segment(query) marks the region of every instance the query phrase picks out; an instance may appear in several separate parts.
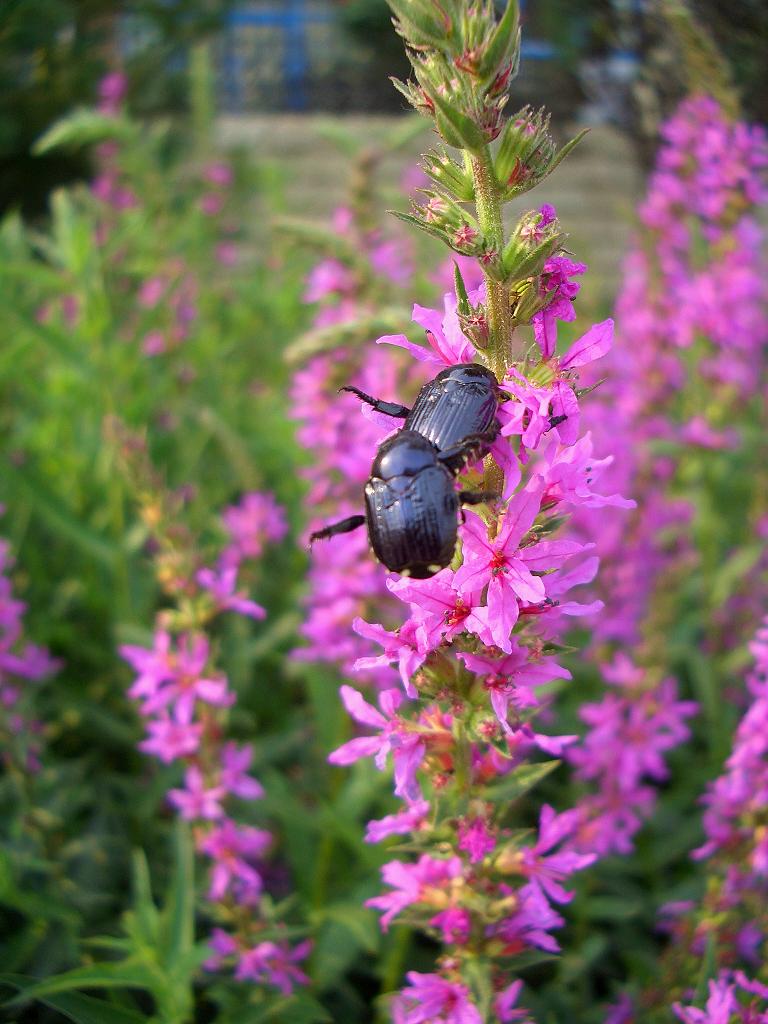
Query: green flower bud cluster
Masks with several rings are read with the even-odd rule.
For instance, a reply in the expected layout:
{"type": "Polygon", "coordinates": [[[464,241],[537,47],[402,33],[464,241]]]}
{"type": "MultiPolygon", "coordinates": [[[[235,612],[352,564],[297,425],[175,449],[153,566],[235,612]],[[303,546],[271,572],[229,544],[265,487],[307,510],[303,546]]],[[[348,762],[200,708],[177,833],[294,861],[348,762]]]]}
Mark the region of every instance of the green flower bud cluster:
{"type": "Polygon", "coordinates": [[[507,85],[516,72],[519,58],[520,36],[517,2],[509,2],[501,19],[497,23],[492,0],[484,0],[468,5],[455,0],[390,0],[397,30],[404,38],[416,79],[415,83],[394,82],[413,106],[434,119],[437,129],[447,144],[477,153],[501,131],[501,113],[507,101],[507,85]]]}
{"type": "MultiPolygon", "coordinates": [[[[416,81],[394,83],[415,108],[434,122],[437,131],[447,145],[463,151],[463,156],[456,160],[444,149],[431,150],[422,159],[422,168],[433,183],[402,218],[439,239],[456,252],[479,260],[488,281],[518,293],[516,323],[522,323],[519,296],[526,291],[533,302],[538,290],[524,284],[539,275],[547,258],[560,248],[564,239],[557,222],[538,228],[538,212],[525,215],[506,244],[500,217],[501,206],[534,187],[551,173],[584,133],[559,150],[549,131],[549,115],[526,106],[505,120],[509,84],[518,67],[520,44],[517,0],[509,0],[499,20],[492,0],[477,0],[469,5],[463,0],[389,0],[396,29],[405,40],[416,81]]],[[[511,318],[506,320],[507,330],[513,326],[511,318]]],[[[525,307],[526,316],[536,311],[525,307]]]]}

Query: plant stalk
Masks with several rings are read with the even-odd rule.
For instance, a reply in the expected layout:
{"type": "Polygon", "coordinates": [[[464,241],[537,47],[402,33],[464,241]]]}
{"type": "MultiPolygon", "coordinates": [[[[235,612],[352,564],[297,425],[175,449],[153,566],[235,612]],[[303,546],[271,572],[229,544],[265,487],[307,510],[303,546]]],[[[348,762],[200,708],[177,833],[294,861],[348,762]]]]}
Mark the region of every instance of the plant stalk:
{"type": "MultiPolygon", "coordinates": [[[[490,149],[486,146],[481,154],[473,157],[470,162],[473,177],[477,217],[482,232],[492,250],[499,254],[503,252],[505,241],[501,199],[495,175],[490,149]]],[[[486,306],[489,330],[489,361],[491,368],[499,380],[503,379],[512,360],[512,336],[513,332],[510,308],[509,286],[496,280],[483,269],[486,288],[486,306]]],[[[501,495],[504,482],[503,473],[492,459],[488,458],[485,465],[485,488],[501,495]]]]}
{"type": "MultiPolygon", "coordinates": [[[[471,165],[475,189],[475,198],[478,221],[491,250],[501,254],[505,243],[501,201],[490,152],[487,146],[483,153],[472,158],[471,165]]],[[[510,308],[509,286],[494,279],[484,270],[487,298],[487,312],[489,328],[489,352],[491,367],[498,378],[502,379],[512,359],[512,326],[510,308]]]]}

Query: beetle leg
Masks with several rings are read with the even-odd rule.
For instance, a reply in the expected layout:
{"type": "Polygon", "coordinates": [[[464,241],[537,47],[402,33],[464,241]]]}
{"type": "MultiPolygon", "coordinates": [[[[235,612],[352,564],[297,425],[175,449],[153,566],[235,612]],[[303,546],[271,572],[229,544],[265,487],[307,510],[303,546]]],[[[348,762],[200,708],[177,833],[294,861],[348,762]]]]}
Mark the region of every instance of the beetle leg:
{"type": "Polygon", "coordinates": [[[490,429],[485,432],[469,435],[456,444],[439,452],[437,456],[438,460],[454,473],[459,472],[464,466],[481,458],[487,453],[491,445],[498,435],[500,429],[498,421],[494,421],[490,429]]]}
{"type": "Polygon", "coordinates": [[[310,547],[315,541],[326,539],[341,534],[351,532],[365,524],[367,518],[363,515],[356,515],[327,526],[317,531],[313,532],[310,536],[310,547]]]}
{"type": "Polygon", "coordinates": [[[476,505],[488,502],[498,501],[500,496],[497,492],[476,491],[460,491],[458,495],[461,504],[466,505],[476,505]]]}
{"type": "Polygon", "coordinates": [[[339,391],[350,392],[354,394],[364,402],[382,414],[395,418],[406,418],[410,412],[410,408],[400,404],[387,402],[373,397],[353,386],[343,386],[339,391]]]}

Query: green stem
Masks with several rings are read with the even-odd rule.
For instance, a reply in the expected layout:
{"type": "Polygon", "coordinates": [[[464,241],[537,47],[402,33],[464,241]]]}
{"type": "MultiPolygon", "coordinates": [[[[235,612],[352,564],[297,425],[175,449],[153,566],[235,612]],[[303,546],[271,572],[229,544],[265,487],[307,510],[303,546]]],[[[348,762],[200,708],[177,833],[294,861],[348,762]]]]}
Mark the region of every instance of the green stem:
{"type": "MultiPolygon", "coordinates": [[[[413,931],[410,927],[402,925],[394,929],[393,938],[383,964],[381,987],[381,994],[387,994],[393,992],[400,986],[404,972],[409,960],[413,931]]],[[[388,1013],[386,1019],[390,1019],[388,1013]]]]}
{"type": "MultiPolygon", "coordinates": [[[[471,166],[475,188],[475,198],[478,222],[491,250],[501,254],[505,243],[501,201],[490,151],[487,146],[483,153],[472,158],[471,166]]],[[[489,327],[489,352],[491,367],[500,379],[505,375],[507,368],[512,361],[512,323],[511,319],[509,286],[498,282],[484,270],[487,296],[487,312],[489,327]]]]}
{"type": "Polygon", "coordinates": [[[472,746],[463,721],[459,718],[454,721],[454,742],[453,759],[455,794],[456,804],[455,810],[458,815],[465,814],[470,794],[472,779],[472,746]]]}
{"type": "MultiPolygon", "coordinates": [[[[473,157],[470,162],[475,188],[475,199],[478,222],[491,250],[502,254],[505,242],[501,199],[489,147],[485,147],[482,153],[473,157]]],[[[512,339],[513,331],[510,304],[509,286],[494,279],[483,269],[486,287],[486,305],[489,329],[489,361],[491,368],[499,380],[503,379],[512,360],[512,339]]],[[[488,490],[501,493],[503,489],[503,474],[490,457],[486,462],[485,485],[488,490]]]]}

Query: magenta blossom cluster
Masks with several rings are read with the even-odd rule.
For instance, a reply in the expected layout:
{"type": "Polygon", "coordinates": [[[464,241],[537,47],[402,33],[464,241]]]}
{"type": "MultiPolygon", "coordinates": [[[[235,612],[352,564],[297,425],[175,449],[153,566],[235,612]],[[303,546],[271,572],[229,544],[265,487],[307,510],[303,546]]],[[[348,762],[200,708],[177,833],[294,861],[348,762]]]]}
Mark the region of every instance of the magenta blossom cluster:
{"type": "MultiPolygon", "coordinates": [[[[684,571],[695,557],[689,538],[695,508],[679,485],[681,460],[726,458],[742,444],[745,433],[762,415],[752,404],[765,390],[768,337],[768,269],[762,227],[756,215],[768,196],[768,144],[763,129],[731,121],[711,97],[700,96],[687,99],[662,129],[662,144],[646,197],[639,210],[640,227],[625,263],[617,316],[621,340],[607,365],[611,376],[598,390],[589,412],[589,424],[597,441],[610,439],[616,458],[609,474],[613,485],[638,497],[638,509],[628,523],[619,517],[604,516],[596,533],[585,521],[584,533],[595,539],[603,564],[603,585],[612,598],[596,626],[597,639],[624,645],[638,644],[654,591],[667,573],[684,571]]],[[[753,573],[743,590],[761,593],[753,573]]]]}
{"type": "MultiPolygon", "coordinates": [[[[679,976],[682,951],[689,957],[691,986],[673,1006],[676,1017],[688,1024],[768,1024],[768,987],[758,979],[750,980],[743,970],[764,977],[764,950],[768,934],[768,722],[768,617],[760,626],[750,647],[755,662],[745,681],[751,702],[736,731],[732,751],[720,776],[710,784],[703,799],[705,843],[693,852],[693,859],[704,862],[708,874],[700,903],[688,900],[666,904],[660,911],[660,928],[669,935],[675,974],[679,976]],[[693,982],[698,978],[702,957],[713,955],[717,975],[709,983],[709,996],[703,1008],[683,1004],[693,998],[693,982]]],[[[632,1001],[626,995],[606,1019],[606,1024],[635,1020],[632,1001]]]]}
{"type": "Polygon", "coordinates": [[[128,693],[137,703],[147,731],[139,749],[166,763],[183,765],[183,784],[169,791],[168,800],[182,818],[193,824],[197,848],[210,864],[208,898],[217,915],[238,925],[230,930],[216,928],[211,940],[214,955],[207,965],[215,970],[225,962],[233,964],[236,977],[265,983],[287,993],[307,980],[297,965],[310,951],[306,942],[292,949],[279,935],[267,934],[259,912],[264,885],[260,864],[272,845],[272,835],[264,829],[238,823],[232,815],[238,801],[255,801],[264,795],[261,784],[248,773],[254,750],[226,739],[226,713],[236,700],[225,674],[217,667],[205,627],[212,617],[227,610],[254,619],[262,619],[266,612],[240,588],[238,577],[246,563],[259,557],[266,542],[280,539],[286,530],[283,512],[269,494],[251,493],[223,512],[222,524],[227,540],[214,567],[200,567],[191,578],[173,581],[173,591],[183,593],[186,609],[194,608],[193,623],[181,627],[169,613],[160,612],[152,647],[122,646],[119,652],[137,673],[128,693]]]}
{"type": "Polygon", "coordinates": [[[677,1019],[687,1024],[768,1024],[768,986],[754,980],[750,980],[743,972],[726,970],[708,983],[708,997],[704,1009],[693,1006],[685,1006],[678,1002],[673,1004],[673,1011],[677,1019]]]}
{"type": "MultiPolygon", "coordinates": [[[[421,927],[446,947],[435,975],[408,974],[409,985],[393,1002],[394,1020],[409,1024],[427,1020],[484,1021],[462,967],[479,956],[495,994],[491,1011],[499,1021],[526,1020],[529,1014],[516,1006],[521,984],[510,984],[506,972],[523,951],[559,949],[552,932],[564,922],[558,908],[571,900],[568,877],[595,861],[597,850],[583,848],[580,811],[543,807],[530,840],[508,826],[506,800],[493,798],[530,769],[538,754],[560,758],[577,737],[549,735],[535,728],[534,719],[552,703],[551,685],[571,678],[557,658],[559,642],[573,617],[596,615],[602,602],[580,600],[575,590],[595,577],[594,545],[560,533],[561,525],[575,509],[632,508],[631,500],[601,491],[597,481],[610,459],[596,457],[590,436],[580,431],[579,385],[581,370],[610,351],[613,322],[591,326],[564,355],[557,352],[557,321],[574,319],[573,301],[584,267],[557,253],[547,260],[539,284],[539,318],[533,325],[539,352],[512,365],[500,383],[500,434],[491,451],[503,477],[499,499],[477,512],[466,510],[459,530],[461,558],[426,581],[389,575],[387,589],[406,606],[407,615],[397,628],[357,619],[355,633],[382,646],[382,654],[357,661],[360,671],[397,666],[402,686],[381,691],[377,708],[350,685],[341,687],[342,701],[364,732],[331,754],[331,762],[342,766],[370,756],[381,769],[391,762],[401,811],[368,824],[369,842],[400,835],[417,852],[414,858],[389,861],[381,872],[388,891],[367,901],[380,912],[384,930],[395,920],[421,927]]],[[[442,310],[416,309],[415,318],[425,329],[426,346],[418,346],[402,335],[383,337],[378,342],[404,348],[434,371],[458,363],[481,360],[484,355],[463,331],[455,296],[447,295],[442,310]]],[[[533,225],[549,223],[555,212],[549,206],[530,216],[533,225]]],[[[482,308],[483,288],[467,294],[473,309],[482,308]]],[[[349,542],[345,539],[329,543],[337,554],[349,542]]]]}
{"type": "MultiPolygon", "coordinates": [[[[349,516],[358,512],[364,483],[370,474],[371,453],[391,428],[358,415],[359,402],[350,395],[338,396],[339,387],[349,382],[365,391],[395,395],[404,376],[390,352],[377,351],[365,365],[353,371],[343,352],[317,356],[295,374],[292,391],[292,410],[300,425],[297,435],[299,442],[317,458],[301,472],[310,486],[308,501],[317,513],[309,522],[309,530],[320,527],[328,518],[349,516]],[[340,380],[339,365],[350,370],[340,380]]],[[[342,547],[317,544],[312,549],[305,617],[301,630],[305,645],[293,654],[297,659],[330,662],[350,673],[357,659],[373,652],[369,642],[351,633],[350,624],[356,617],[376,611],[390,619],[395,604],[385,587],[385,572],[369,557],[366,533],[358,532],[342,547]]],[[[392,672],[379,669],[370,674],[371,681],[392,682],[392,672]]]]}
{"type": "Polygon", "coordinates": [[[739,963],[763,975],[765,943],[768,939],[768,733],[768,618],[764,620],[749,647],[755,662],[746,679],[751,702],[736,731],[732,750],[721,776],[711,783],[703,800],[705,807],[703,818],[706,842],[693,853],[695,859],[706,862],[710,875],[701,908],[687,906],[667,908],[675,919],[669,928],[678,944],[686,943],[694,957],[700,957],[713,935],[719,964],[727,964],[710,984],[710,995],[704,1010],[673,1005],[678,1018],[690,1024],[729,1024],[736,1021],[754,1024],[768,1023],[768,986],[757,980],[748,980],[742,970],[734,970],[730,965],[739,963]],[[692,909],[694,915],[680,916],[692,909]]]}
{"type": "Polygon", "coordinates": [[[633,838],[651,812],[656,800],[656,786],[664,782],[669,774],[663,754],[689,739],[690,731],[685,721],[698,711],[695,702],[678,700],[677,684],[673,678],[658,678],[657,674],[634,664],[626,654],[617,654],[612,663],[602,666],[603,677],[612,687],[602,700],[582,706],[578,714],[589,728],[582,742],[567,750],[567,759],[574,766],[576,778],[587,785],[588,793],[579,801],[580,823],[578,841],[582,848],[605,856],[611,853],[627,854],[633,850],[633,838]]]}
{"type": "MultiPolygon", "coordinates": [[[[179,251],[184,249],[184,243],[178,246],[177,252],[153,253],[154,268],[150,274],[138,273],[128,258],[124,236],[138,233],[142,218],[162,219],[169,211],[155,209],[152,186],[142,181],[141,166],[137,168],[134,154],[117,140],[111,140],[96,146],[96,173],[90,185],[90,192],[96,217],[94,239],[109,270],[121,276],[115,291],[130,296],[130,313],[121,324],[121,335],[147,357],[158,357],[178,349],[192,336],[200,317],[200,294],[203,284],[193,266],[179,251]]],[[[212,233],[211,245],[216,262],[223,268],[232,268],[239,260],[238,223],[234,215],[232,199],[233,171],[227,162],[218,159],[196,169],[193,198],[206,230],[212,233]]],[[[99,85],[97,110],[107,118],[119,118],[123,113],[128,80],[120,71],[106,75],[99,85]]],[[[39,309],[38,318],[44,322],[57,314],[70,328],[79,325],[82,314],[81,301],[75,294],[66,294],[39,309]]],[[[184,373],[193,372],[186,365],[184,373]]]]}
{"type": "MultiPolygon", "coordinates": [[[[402,389],[411,390],[424,379],[417,369],[403,373],[403,361],[387,350],[378,350],[362,363],[353,350],[339,348],[312,357],[294,376],[291,392],[291,408],[298,425],[297,440],[314,458],[301,472],[309,486],[308,503],[316,512],[307,527],[310,532],[328,520],[358,513],[363,485],[370,473],[371,454],[393,426],[374,414],[358,417],[359,402],[350,395],[339,396],[339,388],[350,384],[370,393],[395,397],[402,389]]],[[[395,616],[396,603],[386,589],[384,572],[368,555],[366,534],[358,532],[342,547],[316,544],[312,549],[305,617],[301,630],[305,645],[293,654],[298,659],[333,663],[349,674],[358,659],[373,652],[371,642],[350,632],[353,619],[374,612],[385,619],[395,616]]],[[[357,246],[357,263],[349,266],[336,257],[322,259],[309,274],[303,300],[317,305],[312,326],[325,327],[351,322],[372,311],[371,277],[395,289],[407,283],[413,271],[410,250],[401,239],[387,239],[377,231],[360,230],[353,211],[344,207],[335,211],[332,226],[334,235],[357,246]]],[[[368,678],[382,685],[392,684],[394,676],[388,667],[371,668],[368,678]]]]}
{"type": "Polygon", "coordinates": [[[303,299],[306,303],[318,306],[313,321],[315,327],[326,327],[356,320],[363,311],[372,311],[374,305],[371,301],[371,282],[386,282],[397,287],[405,287],[410,281],[414,273],[412,249],[405,239],[385,237],[379,230],[360,227],[352,209],[343,205],[334,211],[331,227],[334,235],[356,247],[356,263],[352,265],[337,257],[325,257],[314,266],[308,275],[303,299]]]}
{"type": "Polygon", "coordinates": [[[768,620],[766,618],[749,647],[756,663],[747,678],[747,689],[752,701],[737,729],[732,752],[725,765],[725,771],[710,787],[704,799],[706,807],[703,820],[707,840],[693,855],[698,859],[722,857],[729,861],[727,889],[737,900],[743,890],[753,890],[761,893],[764,900],[768,902],[768,773],[768,620]]]}
{"type": "Polygon", "coordinates": [[[30,683],[37,683],[58,670],[60,664],[48,654],[47,650],[25,641],[23,619],[26,605],[14,597],[11,575],[14,563],[7,541],[0,539],[0,733],[3,737],[3,761],[8,768],[12,766],[23,774],[38,772],[40,764],[42,724],[35,719],[31,706],[30,683]]]}
{"type": "MultiPolygon", "coordinates": [[[[638,499],[638,509],[628,517],[607,512],[598,520],[577,513],[575,525],[582,539],[594,542],[601,561],[601,592],[609,597],[604,612],[595,620],[593,654],[611,688],[601,702],[582,708],[581,716],[589,727],[584,742],[567,753],[590,792],[582,801],[584,841],[614,852],[629,852],[634,834],[655,805],[655,785],[666,777],[662,754],[688,738],[685,721],[694,707],[677,699],[675,682],[650,667],[661,660],[654,652],[665,632],[665,592],[680,592],[676,582],[698,565],[696,510],[718,500],[711,492],[698,498],[679,483],[698,465],[699,478],[707,481],[718,462],[731,461],[740,440],[762,413],[750,405],[765,379],[768,326],[768,279],[757,210],[766,193],[763,177],[768,154],[764,133],[728,120],[712,99],[699,97],[687,100],[664,128],[662,145],[647,196],[639,211],[640,227],[626,261],[617,310],[620,341],[605,362],[610,373],[597,390],[586,415],[597,444],[611,444],[615,459],[606,471],[611,486],[638,499]]],[[[739,593],[717,610],[707,636],[708,651],[716,650],[718,631],[732,643],[741,623],[756,620],[755,603],[765,591],[760,579],[765,557],[756,559],[739,593]]],[[[722,527],[719,512],[714,546],[735,533],[722,527]]],[[[601,367],[587,384],[604,375],[601,367]]]]}

